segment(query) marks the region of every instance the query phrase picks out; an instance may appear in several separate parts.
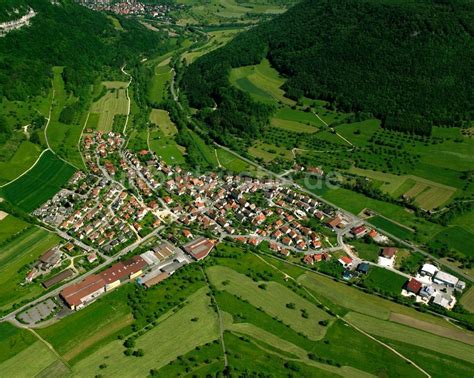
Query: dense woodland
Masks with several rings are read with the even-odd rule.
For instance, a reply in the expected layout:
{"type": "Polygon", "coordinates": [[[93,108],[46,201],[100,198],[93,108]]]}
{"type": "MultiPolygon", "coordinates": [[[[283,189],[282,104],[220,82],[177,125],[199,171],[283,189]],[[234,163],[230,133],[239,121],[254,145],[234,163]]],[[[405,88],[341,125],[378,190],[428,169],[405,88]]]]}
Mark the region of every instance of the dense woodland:
{"type": "Polygon", "coordinates": [[[474,3],[466,0],[420,1],[413,2],[380,0],[307,0],[297,5],[281,16],[238,36],[226,46],[200,58],[188,68],[183,81],[191,105],[198,108],[213,107],[217,103],[217,111],[204,117],[212,125],[211,130],[223,130],[253,133],[264,123],[262,117],[268,110],[251,103],[248,97],[231,90],[227,77],[231,68],[259,63],[266,56],[275,68],[289,79],[284,87],[288,96],[295,99],[305,96],[327,100],[343,111],[364,111],[382,119],[386,128],[428,135],[433,124],[464,126],[473,116],[474,93],[472,89],[474,81],[474,3]],[[239,116],[244,114],[248,117],[243,122],[239,116]]]}
{"type": "Polygon", "coordinates": [[[69,0],[58,1],[54,6],[50,1],[39,0],[9,0],[4,6],[0,4],[0,14],[8,13],[4,9],[12,9],[16,2],[21,5],[26,3],[38,13],[32,20],[30,26],[11,32],[0,40],[0,97],[5,96],[10,99],[24,99],[32,95],[39,95],[44,89],[51,88],[52,66],[65,66],[63,74],[67,89],[79,95],[95,78],[104,66],[110,66],[119,69],[122,64],[139,60],[144,52],[162,52],[166,50],[165,38],[163,34],[151,32],[135,20],[120,18],[120,22],[124,30],[116,30],[109,19],[103,14],[92,11],[69,0]]]}

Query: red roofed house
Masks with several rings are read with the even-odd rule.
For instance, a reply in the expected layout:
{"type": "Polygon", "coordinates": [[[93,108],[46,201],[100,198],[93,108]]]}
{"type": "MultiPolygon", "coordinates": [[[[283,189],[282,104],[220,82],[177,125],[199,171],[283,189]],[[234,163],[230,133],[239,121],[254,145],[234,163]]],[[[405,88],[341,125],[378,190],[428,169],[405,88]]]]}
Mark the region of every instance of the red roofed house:
{"type": "Polygon", "coordinates": [[[352,265],[352,260],[351,258],[347,256],[342,256],[338,261],[342,264],[344,268],[350,268],[352,265]]]}
{"type": "Polygon", "coordinates": [[[386,247],[382,249],[381,256],[386,257],[384,258],[390,259],[394,257],[398,250],[397,248],[393,247],[386,247]]]}
{"type": "Polygon", "coordinates": [[[376,230],[372,229],[369,233],[368,235],[372,238],[374,238],[378,236],[378,234],[376,230]]]}
{"type": "Polygon", "coordinates": [[[363,237],[363,236],[367,234],[368,231],[366,227],[362,225],[357,227],[352,228],[350,232],[357,238],[363,237]]]}
{"type": "Polygon", "coordinates": [[[304,263],[308,264],[309,265],[313,265],[314,263],[313,256],[311,255],[305,255],[303,259],[304,263]]]}
{"type": "Polygon", "coordinates": [[[183,234],[186,238],[191,239],[193,238],[193,236],[191,232],[189,230],[185,229],[184,231],[183,229],[183,234]]]}
{"type": "Polygon", "coordinates": [[[421,289],[422,285],[420,282],[412,278],[407,282],[406,286],[406,290],[409,292],[416,294],[418,294],[421,289]]]}
{"type": "Polygon", "coordinates": [[[338,217],[334,217],[336,218],[330,219],[327,223],[327,225],[333,228],[339,227],[338,226],[341,224],[342,220],[338,217]]]}

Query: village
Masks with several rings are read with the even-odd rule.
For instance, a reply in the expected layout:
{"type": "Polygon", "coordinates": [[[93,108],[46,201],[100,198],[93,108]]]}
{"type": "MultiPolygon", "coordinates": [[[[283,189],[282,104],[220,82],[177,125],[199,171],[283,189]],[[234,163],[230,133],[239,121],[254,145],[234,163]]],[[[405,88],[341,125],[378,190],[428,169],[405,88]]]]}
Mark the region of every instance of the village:
{"type": "Polygon", "coordinates": [[[103,294],[132,279],[147,289],[158,284],[184,265],[205,259],[218,243],[227,242],[246,245],[250,248],[258,248],[264,245],[268,251],[283,259],[291,259],[310,267],[330,260],[342,268],[342,280],[349,281],[367,274],[374,265],[407,278],[399,293],[420,303],[437,305],[449,310],[456,304],[455,292],[465,289],[465,283],[428,262],[413,276],[397,270],[394,264],[398,250],[388,237],[366,226],[361,219],[351,217],[299,191],[297,187],[289,187],[276,180],[246,177],[214,172],[197,176],[177,166],[168,165],[155,154],[145,149],[136,154],[123,148],[125,141],[121,134],[90,132],[83,137],[84,157],[91,174],[75,173],[67,186],[33,213],[36,217],[56,230],[68,242],[46,252],[24,278],[27,283],[38,277],[48,277],[42,283],[46,289],[71,280],[59,293],[56,302],[60,302],[70,310],[78,310],[92,302],[103,294]],[[380,247],[380,255],[377,262],[364,261],[350,244],[361,238],[369,238],[380,247]],[[48,274],[59,266],[68,266],[56,275],[48,274]]]}

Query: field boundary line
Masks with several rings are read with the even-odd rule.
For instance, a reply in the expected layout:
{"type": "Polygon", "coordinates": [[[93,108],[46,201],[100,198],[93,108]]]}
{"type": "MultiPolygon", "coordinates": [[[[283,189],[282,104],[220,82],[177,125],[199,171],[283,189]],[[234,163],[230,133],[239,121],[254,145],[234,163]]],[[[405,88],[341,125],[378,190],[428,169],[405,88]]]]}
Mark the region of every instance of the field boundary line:
{"type": "Polygon", "coordinates": [[[88,122],[88,121],[90,114],[90,110],[87,114],[86,121],[85,119],[84,125],[82,129],[77,143],[77,147],[82,160],[85,168],[87,168],[86,161],[85,163],[84,157],[81,150],[80,146],[83,136],[84,130],[88,122]]]}
{"type": "Polygon", "coordinates": [[[224,363],[225,367],[228,367],[228,361],[226,348],[224,338],[224,332],[225,328],[223,322],[221,312],[218,304],[212,292],[212,289],[209,281],[207,275],[201,266],[200,265],[200,269],[205,279],[207,285],[210,290],[210,294],[212,299],[216,306],[219,324],[219,332],[221,344],[223,350],[224,358],[224,363]]]}
{"type": "Polygon", "coordinates": [[[69,370],[72,371],[70,364],[59,354],[51,344],[40,336],[34,329],[28,328],[27,328],[37,339],[45,345],[47,346],[47,348],[51,350],[60,361],[64,363],[66,367],[68,367],[69,370]]]}
{"type": "Polygon", "coordinates": [[[127,115],[123,130],[123,134],[126,135],[126,131],[129,119],[131,107],[131,100],[129,96],[129,87],[131,83],[133,78],[130,74],[125,71],[125,65],[121,67],[121,71],[130,78],[126,88],[126,95],[128,102],[128,106],[127,115]]]}
{"type": "MultiPolygon", "coordinates": [[[[340,320],[347,324],[364,335],[383,346],[404,360],[412,365],[429,378],[431,378],[431,375],[419,366],[396,350],[390,346],[379,340],[361,329],[353,324],[349,321],[335,313],[335,317],[340,320]]],[[[289,279],[293,280],[296,284],[304,289],[307,294],[311,296],[314,300],[324,306],[325,309],[330,310],[329,308],[322,303],[305,287],[295,279],[291,276],[278,268],[264,259],[260,256],[254,252],[254,255],[258,257],[263,262],[284,275],[285,279],[289,279]]]]}
{"type": "Polygon", "coordinates": [[[0,185],[0,188],[3,188],[11,184],[19,179],[23,176],[25,175],[34,168],[42,156],[45,152],[50,151],[53,153],[55,153],[49,148],[45,148],[38,157],[36,161],[34,162],[32,166],[22,173],[19,176],[12,180],[2,185],[0,185]]]}

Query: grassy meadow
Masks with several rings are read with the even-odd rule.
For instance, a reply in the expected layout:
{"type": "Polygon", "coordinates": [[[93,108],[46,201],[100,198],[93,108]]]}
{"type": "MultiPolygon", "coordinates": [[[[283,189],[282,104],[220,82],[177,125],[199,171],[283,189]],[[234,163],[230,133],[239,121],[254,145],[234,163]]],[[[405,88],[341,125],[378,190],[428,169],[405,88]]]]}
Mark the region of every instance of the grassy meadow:
{"type": "Polygon", "coordinates": [[[20,232],[10,241],[3,243],[0,247],[0,311],[4,311],[10,308],[14,305],[35,297],[43,292],[42,286],[38,283],[24,284],[25,278],[30,269],[29,266],[35,262],[41,254],[50,248],[58,244],[60,240],[58,236],[35,226],[27,228],[20,232]]]}
{"type": "Polygon", "coordinates": [[[17,180],[9,184],[1,189],[2,195],[15,205],[27,212],[31,212],[49,199],[53,197],[70,178],[73,174],[75,170],[73,167],[61,160],[54,154],[50,151],[47,151],[30,171],[17,180]]]}
{"type": "MultiPolygon", "coordinates": [[[[128,109],[128,100],[126,94],[126,90],[124,87],[123,82],[105,82],[104,84],[108,91],[98,100],[92,104],[90,110],[92,114],[99,114],[96,129],[103,132],[109,132],[113,130],[114,117],[117,115],[127,115],[128,109]]],[[[88,123],[87,128],[93,125],[88,123]]]]}

